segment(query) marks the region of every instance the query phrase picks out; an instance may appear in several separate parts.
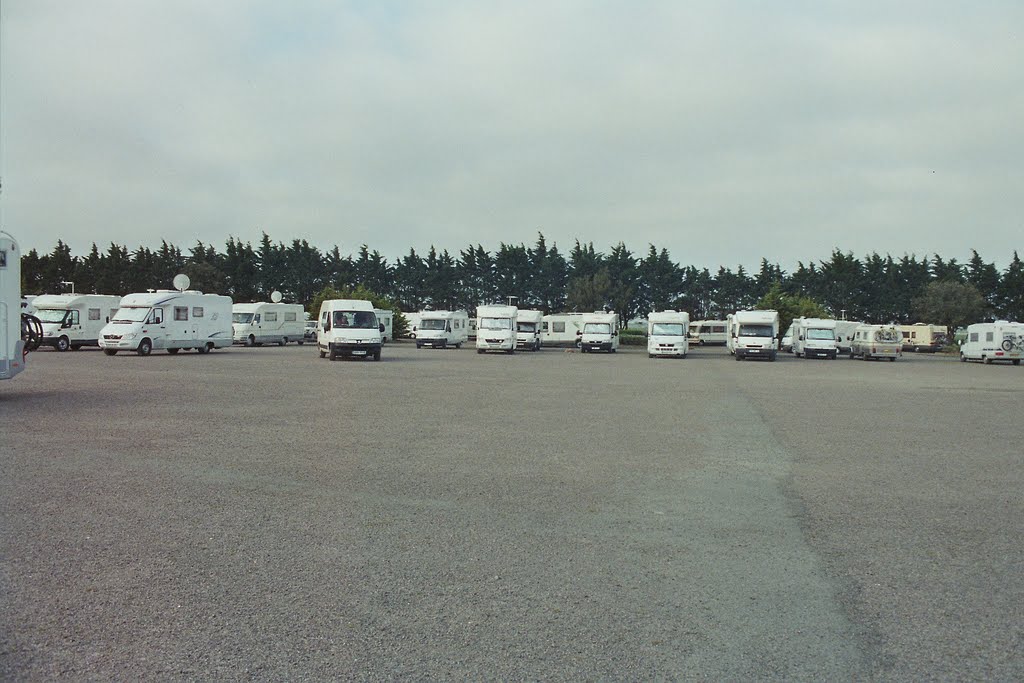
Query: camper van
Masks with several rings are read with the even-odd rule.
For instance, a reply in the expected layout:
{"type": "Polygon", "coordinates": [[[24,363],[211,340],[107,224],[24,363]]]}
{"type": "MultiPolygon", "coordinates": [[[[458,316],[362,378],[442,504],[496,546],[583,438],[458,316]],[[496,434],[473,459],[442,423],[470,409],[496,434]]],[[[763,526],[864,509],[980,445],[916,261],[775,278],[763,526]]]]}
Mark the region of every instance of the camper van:
{"type": "Polygon", "coordinates": [[[1006,361],[1019,366],[1024,355],[1024,324],[1000,320],[995,322],[971,324],[967,327],[965,340],[960,349],[960,360],[964,362],[971,360],[989,364],[998,361],[1006,361]]]}
{"type": "Polygon", "coordinates": [[[620,341],[618,332],[619,318],[617,313],[598,312],[583,314],[582,319],[582,332],[580,340],[580,349],[581,353],[598,352],[614,353],[618,350],[620,341]]]}
{"type": "Polygon", "coordinates": [[[77,350],[83,346],[97,346],[101,330],[110,320],[119,307],[122,297],[92,294],[69,294],[65,295],[41,295],[34,298],[33,304],[43,329],[42,344],[50,346],[58,351],[77,350]]]}
{"type": "Polygon", "coordinates": [[[582,319],[584,314],[578,313],[563,313],[561,314],[550,314],[542,317],[541,328],[541,341],[543,346],[579,346],[582,333],[582,319]]]}
{"type": "Polygon", "coordinates": [[[463,310],[455,311],[442,310],[438,311],[424,311],[420,313],[419,328],[416,339],[416,347],[446,348],[450,346],[461,348],[462,344],[468,341],[469,329],[469,318],[467,312],[463,310]]]}
{"type": "Polygon", "coordinates": [[[835,320],[836,347],[839,354],[845,354],[849,353],[856,329],[865,323],[861,321],[835,320]]]}
{"type": "Polygon", "coordinates": [[[541,347],[542,341],[541,337],[543,317],[543,312],[538,310],[533,310],[519,309],[517,315],[517,348],[533,351],[539,351],[541,347]]]}
{"type": "Polygon", "coordinates": [[[510,354],[514,353],[516,344],[516,331],[518,310],[516,306],[498,305],[477,306],[477,318],[478,324],[476,344],[477,352],[481,354],[491,350],[498,351],[503,351],[510,354]]]}
{"type": "Polygon", "coordinates": [[[947,330],[944,326],[921,323],[916,323],[911,325],[901,325],[900,329],[902,334],[904,351],[925,352],[939,352],[946,343],[947,330]]]}
{"type": "Polygon", "coordinates": [[[377,317],[378,323],[384,326],[384,330],[382,332],[382,344],[386,344],[388,341],[393,339],[393,311],[389,309],[376,309],[375,307],[374,312],[377,317]]]}
{"type": "Polygon", "coordinates": [[[737,361],[749,358],[765,358],[770,361],[776,360],[779,331],[779,316],[777,311],[771,310],[751,310],[737,312],[730,317],[730,345],[737,361]]]}
{"type": "Polygon", "coordinates": [[[22,338],[21,287],[20,261],[21,255],[17,242],[8,233],[0,232],[0,379],[9,379],[20,373],[25,368],[25,343],[22,338]]]}
{"type": "Polygon", "coordinates": [[[141,356],[147,356],[155,349],[165,349],[172,355],[183,349],[194,349],[200,353],[207,353],[217,348],[229,347],[232,343],[232,302],[230,297],[193,291],[158,290],[154,292],[129,294],[121,299],[119,308],[100,332],[99,345],[107,355],[113,356],[120,351],[134,351],[141,356]]]}
{"type": "Polygon", "coordinates": [[[372,303],[365,300],[339,299],[324,300],[319,312],[317,340],[320,358],[329,357],[333,361],[340,357],[347,358],[371,358],[375,361],[379,361],[381,357],[383,327],[377,320],[372,303]]]}
{"type": "Polygon", "coordinates": [[[726,345],[728,341],[727,321],[721,320],[698,320],[690,323],[688,341],[689,345],[726,345]]]}
{"type": "Polygon", "coordinates": [[[859,357],[865,360],[888,358],[891,362],[901,355],[902,343],[902,337],[900,329],[893,325],[882,325],[860,324],[854,332],[849,353],[851,359],[859,357]]]}
{"type": "Polygon", "coordinates": [[[300,304],[291,304],[265,302],[261,303],[234,303],[232,309],[233,343],[249,346],[259,346],[266,344],[286,345],[290,340],[303,345],[305,323],[303,315],[304,309],[300,304]]]}
{"type": "Polygon", "coordinates": [[[648,317],[647,330],[647,346],[649,358],[661,356],[685,358],[688,352],[689,315],[685,312],[679,312],[671,310],[656,312],[651,312],[648,317]]]}
{"type": "Polygon", "coordinates": [[[803,317],[794,319],[792,326],[792,352],[797,357],[811,358],[816,357],[832,359],[836,359],[838,354],[835,331],[837,321],[830,319],[808,318],[803,317]]]}

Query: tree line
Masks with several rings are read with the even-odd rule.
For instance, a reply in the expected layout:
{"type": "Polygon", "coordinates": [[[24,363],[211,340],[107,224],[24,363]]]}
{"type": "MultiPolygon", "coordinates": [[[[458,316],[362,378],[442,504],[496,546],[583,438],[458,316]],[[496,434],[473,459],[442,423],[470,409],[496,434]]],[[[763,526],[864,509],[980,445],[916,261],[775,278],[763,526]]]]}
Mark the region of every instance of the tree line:
{"type": "Polygon", "coordinates": [[[472,312],[479,303],[503,302],[513,296],[521,308],[537,308],[549,312],[615,310],[624,321],[670,307],[689,312],[692,319],[715,319],[740,309],[753,307],[771,293],[815,301],[832,315],[875,322],[916,323],[922,314],[922,298],[931,283],[950,283],[980,298],[981,317],[1024,320],[1024,266],[1015,250],[1008,268],[1001,270],[974,251],[966,263],[934,256],[870,254],[860,258],[836,248],[827,260],[799,264],[791,273],[763,258],[756,272],[722,266],[715,271],[673,261],[667,249],[649,245],[646,252],[634,253],[622,241],[604,252],[578,240],[565,255],[539,233],[533,245],[501,243],[495,251],[471,243],[455,254],[431,246],[424,255],[411,248],[406,256],[391,262],[364,244],[356,254],[342,255],[337,245],[324,252],[302,239],[275,243],[265,232],[257,246],[229,237],[223,250],[199,241],[187,251],[165,241],[155,250],[142,246],[133,251],[114,243],[102,252],[95,243],[87,255],[74,255],[62,240],[46,255],[31,249],[21,260],[24,293],[57,293],[69,290],[65,282],[73,282],[77,292],[116,294],[170,287],[173,276],[181,271],[190,277],[193,289],[229,295],[238,302],[268,300],[271,291],[282,291],[286,300],[309,306],[326,287],[341,291],[363,288],[395,303],[401,310],[464,309],[472,312]]]}

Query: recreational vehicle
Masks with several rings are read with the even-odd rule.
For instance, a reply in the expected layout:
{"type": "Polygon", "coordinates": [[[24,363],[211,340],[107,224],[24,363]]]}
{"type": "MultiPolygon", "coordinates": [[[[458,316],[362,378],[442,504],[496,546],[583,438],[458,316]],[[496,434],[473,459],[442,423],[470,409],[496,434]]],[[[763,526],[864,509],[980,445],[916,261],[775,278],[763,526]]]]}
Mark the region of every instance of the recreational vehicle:
{"type": "Polygon", "coordinates": [[[516,331],[518,312],[517,307],[505,305],[487,305],[477,307],[477,318],[478,324],[476,344],[477,352],[482,354],[490,350],[503,351],[509,354],[514,353],[516,344],[516,331]]]}
{"type": "Polygon", "coordinates": [[[838,354],[835,335],[836,321],[831,319],[808,318],[802,317],[794,320],[792,326],[792,351],[795,356],[807,358],[818,357],[831,359],[835,360],[838,354]]]}
{"type": "Polygon", "coordinates": [[[320,358],[329,357],[333,361],[340,357],[350,357],[371,358],[376,361],[380,361],[381,353],[383,326],[377,320],[372,303],[365,300],[331,299],[324,301],[321,305],[318,321],[318,348],[320,358]]]}
{"type": "Polygon", "coordinates": [[[519,309],[517,315],[517,348],[533,351],[539,351],[541,347],[542,341],[541,337],[543,317],[543,312],[538,310],[531,310],[519,309]]]}
{"type": "Polygon", "coordinates": [[[541,341],[543,346],[572,346],[579,347],[582,330],[582,319],[584,314],[578,313],[565,313],[561,314],[550,314],[542,317],[541,328],[541,341]]]}
{"type": "Polygon", "coordinates": [[[647,347],[649,358],[663,356],[685,358],[688,352],[689,315],[685,312],[679,312],[671,310],[656,312],[651,312],[648,317],[647,330],[647,347]]]}
{"type": "Polygon", "coordinates": [[[783,335],[780,344],[780,350],[785,353],[793,352],[793,338],[794,326],[792,323],[783,335]]]}
{"type": "Polygon", "coordinates": [[[8,233],[0,232],[0,379],[10,379],[25,368],[25,343],[22,337],[20,251],[16,241],[8,233]]]}
{"type": "Polygon", "coordinates": [[[771,310],[752,310],[748,311],[738,311],[730,317],[730,342],[737,362],[748,358],[765,358],[770,361],[776,360],[779,331],[779,316],[777,311],[771,310]]]}
{"type": "Polygon", "coordinates": [[[619,318],[617,313],[598,312],[583,314],[582,319],[582,331],[580,343],[580,349],[582,353],[586,353],[599,351],[609,353],[615,353],[619,346],[619,336],[618,332],[619,318]]]}
{"type": "Polygon", "coordinates": [[[860,357],[866,360],[888,358],[891,362],[901,355],[902,337],[900,329],[892,325],[880,325],[860,324],[854,332],[849,353],[851,359],[860,357]]]}
{"type": "Polygon", "coordinates": [[[393,311],[389,309],[376,309],[375,307],[374,312],[377,317],[378,323],[384,326],[384,330],[382,332],[382,344],[387,343],[388,341],[393,339],[393,311]]]}
{"type": "Polygon", "coordinates": [[[727,321],[719,320],[698,320],[690,323],[688,344],[693,345],[709,345],[713,344],[722,345],[726,345],[728,341],[727,321]]]}
{"type": "Polygon", "coordinates": [[[247,346],[260,346],[264,344],[277,344],[282,346],[291,341],[303,345],[305,324],[303,316],[303,307],[299,304],[263,302],[264,303],[237,303],[232,305],[233,342],[247,346]]]}
{"type": "Polygon", "coordinates": [[[415,339],[417,336],[420,320],[421,312],[403,312],[403,316],[405,317],[407,325],[407,335],[411,338],[415,339]]]}
{"type": "Polygon", "coordinates": [[[172,355],[183,349],[194,349],[201,354],[232,345],[232,301],[230,297],[193,291],[158,290],[154,292],[128,294],[121,299],[119,308],[100,332],[99,346],[111,357],[121,351],[134,351],[141,356],[147,356],[155,349],[164,349],[172,355]]]}
{"type": "Polygon", "coordinates": [[[450,346],[461,348],[462,344],[468,341],[469,327],[469,318],[467,312],[463,310],[455,311],[442,310],[438,311],[425,311],[420,313],[419,328],[416,339],[416,347],[446,348],[450,346]]]}
{"type": "Polygon", "coordinates": [[[946,343],[947,331],[944,326],[921,323],[900,326],[903,340],[903,350],[918,352],[939,352],[946,343]]]}
{"type": "Polygon", "coordinates": [[[93,294],[69,294],[65,295],[41,295],[34,298],[33,305],[36,310],[35,316],[41,321],[43,331],[42,344],[50,346],[59,351],[77,350],[83,346],[97,346],[101,331],[119,308],[121,297],[93,294]]]}
{"type": "Polygon", "coordinates": [[[854,336],[857,328],[865,323],[861,321],[837,320],[835,330],[837,351],[841,354],[849,353],[854,336]]]}
{"type": "Polygon", "coordinates": [[[1001,320],[993,322],[972,324],[967,327],[965,340],[960,349],[960,359],[963,363],[969,360],[979,361],[988,364],[998,361],[1007,361],[1019,366],[1024,353],[1024,324],[1001,320]]]}

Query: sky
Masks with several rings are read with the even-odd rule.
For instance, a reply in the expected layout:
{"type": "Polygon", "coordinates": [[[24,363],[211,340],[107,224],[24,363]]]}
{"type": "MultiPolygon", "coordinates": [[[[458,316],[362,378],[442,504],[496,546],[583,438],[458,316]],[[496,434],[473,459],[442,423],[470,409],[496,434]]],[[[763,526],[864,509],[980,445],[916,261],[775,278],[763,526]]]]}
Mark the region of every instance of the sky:
{"type": "Polygon", "coordinates": [[[799,262],[826,260],[833,251],[968,259],[972,249],[1004,268],[1015,250],[1024,251],[1024,2],[785,2],[558,0],[307,1],[1,0],[0,16],[0,224],[27,248],[49,253],[60,238],[77,254],[115,242],[133,249],[166,240],[186,249],[200,240],[221,250],[229,236],[256,244],[265,231],[275,241],[304,240],[354,254],[363,243],[393,261],[414,248],[423,255],[432,245],[455,254],[470,244],[534,243],[539,232],[566,254],[577,240],[605,252],[622,240],[636,254],[663,247],[682,265],[758,268],[762,256],[790,271],[799,262]]]}

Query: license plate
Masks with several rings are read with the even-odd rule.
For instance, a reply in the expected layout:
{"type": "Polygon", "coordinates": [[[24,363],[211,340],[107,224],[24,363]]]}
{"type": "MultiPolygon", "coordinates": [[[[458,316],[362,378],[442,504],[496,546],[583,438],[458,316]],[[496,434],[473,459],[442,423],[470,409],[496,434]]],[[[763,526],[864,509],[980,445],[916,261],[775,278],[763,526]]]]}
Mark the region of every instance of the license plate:
{"type": "Polygon", "coordinates": [[[354,355],[365,355],[367,351],[363,350],[355,350],[351,353],[354,355]]]}

